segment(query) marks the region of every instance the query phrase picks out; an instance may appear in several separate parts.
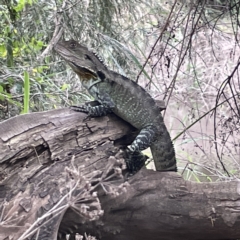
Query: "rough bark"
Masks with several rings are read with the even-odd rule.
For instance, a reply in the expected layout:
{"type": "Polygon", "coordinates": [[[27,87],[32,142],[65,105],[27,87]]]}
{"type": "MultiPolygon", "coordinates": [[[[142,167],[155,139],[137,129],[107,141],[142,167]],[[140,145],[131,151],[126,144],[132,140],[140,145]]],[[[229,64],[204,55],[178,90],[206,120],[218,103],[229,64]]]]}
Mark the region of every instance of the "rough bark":
{"type": "Polygon", "coordinates": [[[129,143],[135,135],[134,129],[125,122],[113,115],[105,117],[84,120],[86,115],[65,109],[51,111],[18,116],[1,123],[0,124],[0,239],[26,239],[27,235],[33,239],[47,240],[54,239],[65,239],[66,233],[71,233],[71,240],[77,232],[81,234],[85,232],[103,240],[142,239],[232,239],[240,238],[240,183],[237,181],[217,183],[196,183],[184,181],[178,173],[162,173],[144,169],[129,178],[127,183],[122,176],[122,167],[124,163],[119,147],[129,143]]]}

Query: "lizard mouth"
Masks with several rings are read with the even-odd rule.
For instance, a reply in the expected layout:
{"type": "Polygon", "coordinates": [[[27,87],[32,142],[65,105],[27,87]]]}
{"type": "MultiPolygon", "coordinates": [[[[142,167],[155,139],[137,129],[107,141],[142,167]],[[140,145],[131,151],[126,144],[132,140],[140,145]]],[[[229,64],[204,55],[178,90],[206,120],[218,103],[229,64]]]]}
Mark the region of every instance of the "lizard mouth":
{"type": "Polygon", "coordinates": [[[70,65],[77,74],[81,77],[85,79],[97,78],[97,75],[93,72],[87,68],[78,66],[78,65],[73,62],[70,62],[70,65]]]}

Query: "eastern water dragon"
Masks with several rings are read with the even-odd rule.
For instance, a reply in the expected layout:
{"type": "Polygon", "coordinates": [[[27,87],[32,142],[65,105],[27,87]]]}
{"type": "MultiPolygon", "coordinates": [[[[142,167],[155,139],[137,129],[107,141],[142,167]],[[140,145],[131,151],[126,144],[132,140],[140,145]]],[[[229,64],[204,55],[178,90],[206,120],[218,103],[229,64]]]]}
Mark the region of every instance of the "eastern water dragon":
{"type": "Polygon", "coordinates": [[[112,112],[126,121],[139,130],[139,133],[131,145],[128,146],[126,150],[128,158],[126,162],[128,169],[132,172],[139,170],[144,164],[143,160],[136,161],[136,157],[130,157],[135,156],[143,150],[150,146],[155,165],[157,171],[177,171],[175,153],[174,148],[169,134],[163,120],[161,113],[161,109],[150,95],[140,86],[135,82],[124,76],[108,69],[98,56],[86,47],[73,40],[68,41],[58,42],[54,47],[55,51],[67,62],[78,76],[82,84],[88,91],[100,104],[96,106],[86,105],[71,108],[74,110],[87,113],[91,117],[103,116],[112,112]]]}

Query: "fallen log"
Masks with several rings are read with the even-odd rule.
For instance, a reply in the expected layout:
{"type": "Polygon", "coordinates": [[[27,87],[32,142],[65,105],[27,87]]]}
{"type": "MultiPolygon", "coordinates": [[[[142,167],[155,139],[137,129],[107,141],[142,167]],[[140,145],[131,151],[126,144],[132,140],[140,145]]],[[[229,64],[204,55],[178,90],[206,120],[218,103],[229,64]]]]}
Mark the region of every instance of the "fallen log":
{"type": "Polygon", "coordinates": [[[137,133],[134,128],[114,115],[91,119],[85,119],[86,115],[66,109],[45,112],[28,114],[15,117],[0,123],[0,239],[39,239],[43,240],[58,239],[75,239],[77,233],[84,235],[84,233],[90,234],[98,239],[111,240],[134,239],[177,239],[240,239],[240,181],[233,181],[217,183],[197,183],[185,181],[178,173],[164,173],[143,169],[126,181],[123,156],[119,149],[130,143],[137,133]]]}

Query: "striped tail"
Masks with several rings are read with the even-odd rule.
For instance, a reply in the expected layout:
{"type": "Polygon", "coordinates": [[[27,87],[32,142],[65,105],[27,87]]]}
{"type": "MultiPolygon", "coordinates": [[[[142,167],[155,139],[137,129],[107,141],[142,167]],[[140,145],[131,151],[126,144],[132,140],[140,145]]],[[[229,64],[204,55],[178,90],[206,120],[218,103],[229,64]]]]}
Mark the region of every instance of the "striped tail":
{"type": "Polygon", "coordinates": [[[152,143],[150,148],[152,153],[155,165],[157,171],[177,171],[176,159],[175,154],[174,146],[173,145],[169,134],[167,130],[167,129],[163,131],[164,134],[160,136],[159,137],[159,138],[152,143]]]}

